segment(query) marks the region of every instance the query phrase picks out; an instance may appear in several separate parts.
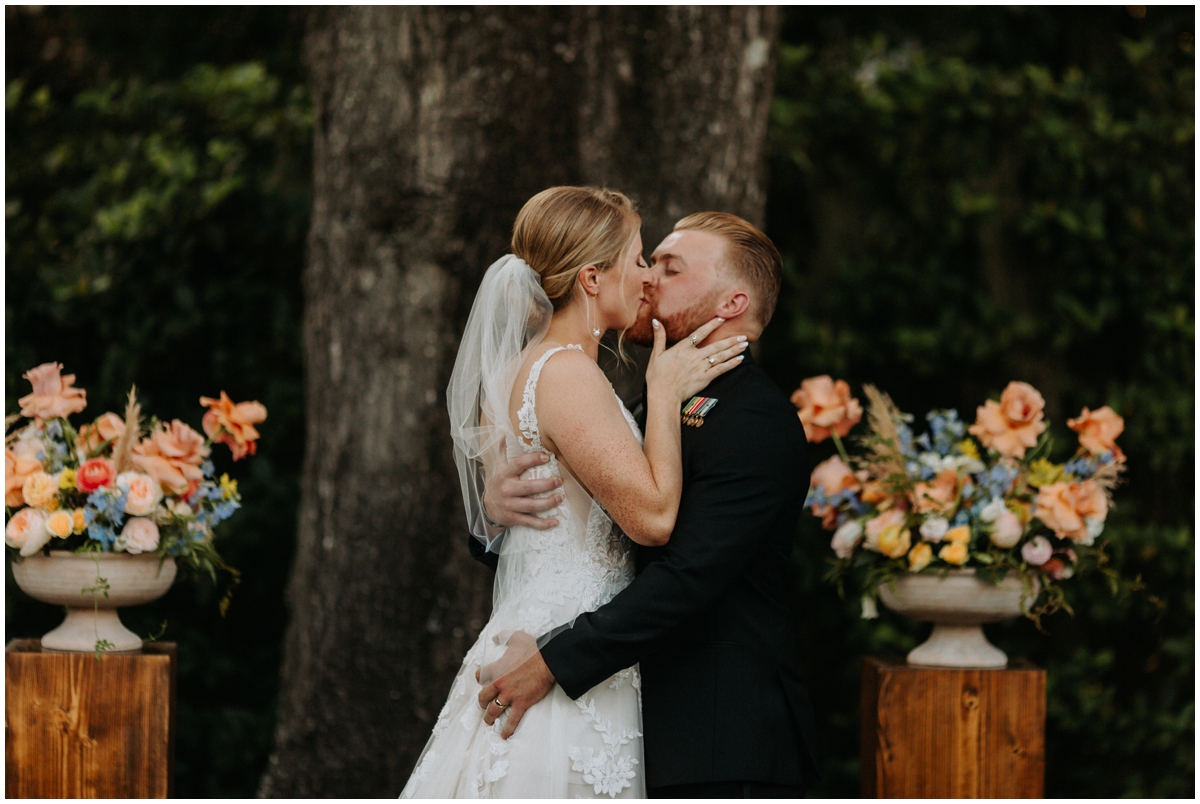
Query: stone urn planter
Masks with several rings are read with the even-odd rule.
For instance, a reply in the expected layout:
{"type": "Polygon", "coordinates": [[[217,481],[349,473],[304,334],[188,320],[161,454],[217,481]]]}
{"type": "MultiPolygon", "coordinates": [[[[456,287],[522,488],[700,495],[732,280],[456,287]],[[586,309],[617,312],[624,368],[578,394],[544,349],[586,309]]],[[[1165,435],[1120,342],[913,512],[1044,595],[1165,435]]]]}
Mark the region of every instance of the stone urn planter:
{"type": "Polygon", "coordinates": [[[1031,603],[1020,578],[1010,575],[997,585],[977,579],[973,569],[952,569],[944,578],[939,574],[902,575],[893,583],[879,587],[880,598],[887,607],[906,617],[932,622],[934,627],[930,637],[907,655],[908,664],[921,666],[998,668],[1007,666],[1007,655],[988,641],[982,629],[982,624],[1014,618],[1023,614],[1022,605],[1031,603]]]}
{"type": "Polygon", "coordinates": [[[148,603],[164,595],[174,581],[177,569],[173,558],[163,561],[155,554],[106,553],[79,555],[63,550],[51,550],[49,556],[38,554],[12,563],[15,582],[30,597],[45,603],[68,607],[68,613],[63,623],[41,638],[42,649],[58,651],[93,652],[101,639],[109,643],[104,652],[138,652],[142,647],[142,638],[122,625],[117,612],[119,607],[148,603]],[[107,598],[102,590],[82,592],[98,586],[97,577],[105,579],[108,587],[107,598]]]}

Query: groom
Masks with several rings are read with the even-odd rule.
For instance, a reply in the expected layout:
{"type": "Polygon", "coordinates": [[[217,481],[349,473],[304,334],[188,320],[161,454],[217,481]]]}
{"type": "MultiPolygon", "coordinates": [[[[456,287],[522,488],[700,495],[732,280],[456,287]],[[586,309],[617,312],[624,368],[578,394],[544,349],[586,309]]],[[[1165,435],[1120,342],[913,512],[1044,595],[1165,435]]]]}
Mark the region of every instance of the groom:
{"type": "MultiPolygon", "coordinates": [[[[698,395],[716,401],[699,420],[689,416],[681,431],[684,486],[675,529],[666,547],[637,547],[637,578],[607,604],[539,638],[540,653],[484,688],[478,698],[489,725],[507,709],[506,738],[516,729],[524,712],[558,684],[573,699],[624,668],[640,662],[646,780],[650,798],[731,798],[803,797],[803,780],[815,770],[811,704],[796,672],[795,638],[791,609],[790,554],[809,479],[805,437],[793,406],[746,352],[744,364],[719,377],[698,395]]],[[[706,341],[742,334],[756,341],[773,313],[781,282],[781,257],[771,241],[748,222],[727,213],[704,212],[685,217],[653,253],[647,312],[626,335],[631,341],[652,344],[651,318],[664,323],[669,344],[680,341],[716,315],[726,320],[706,341]]],[[[518,474],[546,458],[536,453],[516,458],[497,472],[488,487],[488,517],[502,526],[549,526],[532,514],[554,507],[556,497],[531,498],[562,481],[521,481],[518,474]]],[[[494,567],[497,558],[470,539],[474,555],[494,567]]],[[[644,410],[638,405],[633,412],[644,427],[644,410]]]]}

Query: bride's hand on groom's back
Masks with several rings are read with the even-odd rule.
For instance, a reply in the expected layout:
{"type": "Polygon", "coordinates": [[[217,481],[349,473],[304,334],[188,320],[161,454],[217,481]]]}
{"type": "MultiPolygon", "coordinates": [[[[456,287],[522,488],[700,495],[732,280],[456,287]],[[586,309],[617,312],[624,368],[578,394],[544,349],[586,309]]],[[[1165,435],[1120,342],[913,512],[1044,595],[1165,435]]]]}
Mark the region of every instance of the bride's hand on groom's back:
{"type": "Polygon", "coordinates": [[[705,388],[717,377],[741,364],[742,354],[748,345],[746,337],[741,334],[700,346],[707,337],[725,321],[721,318],[715,318],[694,331],[690,336],[667,349],[665,328],[657,320],[653,321],[655,338],[652,354],[646,373],[647,390],[649,394],[662,393],[672,396],[676,402],[682,403],[705,388]]]}
{"type": "MultiPolygon", "coordinates": [[[[540,518],[535,515],[549,510],[562,503],[562,492],[542,497],[533,496],[558,490],[562,484],[561,477],[523,480],[519,477],[528,469],[547,463],[549,457],[546,453],[534,452],[518,456],[504,463],[500,463],[485,485],[484,504],[487,516],[496,524],[503,527],[524,526],[538,530],[547,530],[558,525],[555,518],[540,518]]],[[[505,453],[505,445],[501,444],[500,454],[505,453]]]]}

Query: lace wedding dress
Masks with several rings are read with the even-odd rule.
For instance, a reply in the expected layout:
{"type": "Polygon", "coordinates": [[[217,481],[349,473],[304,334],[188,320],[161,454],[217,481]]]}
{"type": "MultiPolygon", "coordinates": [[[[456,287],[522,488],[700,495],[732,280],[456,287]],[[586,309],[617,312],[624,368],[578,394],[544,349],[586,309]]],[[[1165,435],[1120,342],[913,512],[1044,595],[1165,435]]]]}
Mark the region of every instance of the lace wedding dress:
{"type": "MultiPolygon", "coordinates": [[[[606,603],[633,579],[632,545],[597,502],[592,501],[551,453],[549,462],[527,472],[526,478],[563,477],[565,503],[541,516],[558,518],[558,525],[544,532],[518,526],[508,530],[500,549],[492,617],[467,655],[415,769],[400,798],[644,798],[639,675],[636,666],[619,672],[573,702],[559,687],[525,713],[515,734],[505,742],[500,736],[507,713],[488,728],[476,699],[481,687],[475,678],[476,669],[496,659],[515,630],[536,637],[606,603]]],[[[541,443],[535,407],[538,377],[548,358],[570,346],[549,349],[531,366],[518,416],[522,443],[508,446],[510,455],[545,450],[541,443]]],[[[643,436],[620,400],[616,400],[640,444],[643,436]]]]}

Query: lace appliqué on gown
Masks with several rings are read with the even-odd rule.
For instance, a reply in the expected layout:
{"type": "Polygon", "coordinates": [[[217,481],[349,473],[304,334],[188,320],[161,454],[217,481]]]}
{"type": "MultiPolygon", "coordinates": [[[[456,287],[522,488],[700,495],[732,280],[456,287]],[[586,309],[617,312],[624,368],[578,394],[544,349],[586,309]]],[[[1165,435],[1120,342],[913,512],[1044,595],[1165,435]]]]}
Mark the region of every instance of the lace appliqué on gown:
{"type": "MultiPolygon", "coordinates": [[[[565,502],[542,516],[558,518],[558,526],[545,531],[514,527],[506,534],[496,578],[498,594],[491,619],[466,656],[424,752],[401,798],[587,797],[644,798],[645,784],[639,773],[641,762],[640,678],[636,666],[617,673],[574,702],[558,687],[525,714],[517,732],[508,742],[500,738],[507,714],[488,727],[476,700],[480,687],[473,674],[487,659],[487,650],[516,629],[535,637],[609,601],[633,579],[632,543],[594,500],[585,513],[565,502]]],[[[573,346],[548,349],[531,367],[516,417],[521,436],[510,450],[547,452],[550,460],[526,473],[525,478],[565,477],[557,458],[542,446],[536,412],[536,387],[542,369],[550,356],[573,346]]],[[[629,411],[619,406],[640,444],[643,439],[629,411]]]]}

